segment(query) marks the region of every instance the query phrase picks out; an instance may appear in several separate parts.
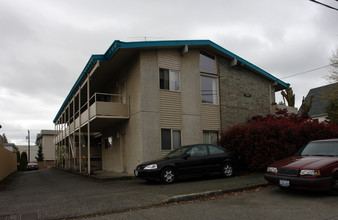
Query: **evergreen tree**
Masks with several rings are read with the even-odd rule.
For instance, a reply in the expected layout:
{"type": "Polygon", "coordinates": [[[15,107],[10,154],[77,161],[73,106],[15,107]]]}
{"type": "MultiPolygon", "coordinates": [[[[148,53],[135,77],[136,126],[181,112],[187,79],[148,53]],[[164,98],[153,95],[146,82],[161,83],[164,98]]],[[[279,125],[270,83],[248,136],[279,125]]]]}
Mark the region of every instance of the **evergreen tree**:
{"type": "Polygon", "coordinates": [[[22,152],[21,154],[20,163],[20,169],[21,171],[25,171],[28,163],[27,162],[27,154],[26,152],[22,152]]]}
{"type": "Polygon", "coordinates": [[[39,162],[44,161],[44,158],[42,146],[39,146],[38,153],[37,151],[37,156],[34,158],[39,162]]]}
{"type": "Polygon", "coordinates": [[[338,124],[338,100],[331,100],[328,107],[327,107],[326,111],[328,114],[328,115],[327,119],[331,120],[329,121],[337,124],[338,124]]]}
{"type": "Polygon", "coordinates": [[[16,151],[17,159],[17,170],[20,170],[20,152],[18,151],[16,151]]]}

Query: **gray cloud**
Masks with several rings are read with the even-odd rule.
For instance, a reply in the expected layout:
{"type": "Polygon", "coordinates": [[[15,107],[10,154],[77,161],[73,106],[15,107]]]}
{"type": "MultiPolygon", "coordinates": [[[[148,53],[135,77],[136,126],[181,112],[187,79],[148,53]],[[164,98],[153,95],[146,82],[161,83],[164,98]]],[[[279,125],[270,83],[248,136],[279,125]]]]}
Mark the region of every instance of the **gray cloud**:
{"type": "MultiPolygon", "coordinates": [[[[86,0],[37,0],[33,1],[19,0],[6,1],[0,0],[0,25],[1,29],[0,42],[0,123],[3,127],[0,133],[6,133],[8,138],[18,144],[25,143],[25,138],[28,128],[32,131],[32,140],[36,139],[34,135],[42,129],[53,129],[53,119],[70,90],[92,54],[103,54],[114,40],[130,41],[154,40],[179,39],[209,39],[274,75],[280,78],[328,64],[332,51],[338,44],[337,12],[309,1],[279,0],[275,1],[267,0],[249,1],[227,0],[214,0],[206,1],[202,0],[168,1],[149,0],[143,1],[134,0],[120,1],[102,0],[98,2],[86,0]]],[[[327,68],[285,79],[293,87],[296,94],[296,104],[298,108],[302,98],[311,88],[321,86],[326,83],[322,76],[326,73],[327,68]]],[[[338,2],[326,0],[326,2],[338,7],[338,2]]],[[[277,101],[282,98],[276,93],[277,101]]]]}

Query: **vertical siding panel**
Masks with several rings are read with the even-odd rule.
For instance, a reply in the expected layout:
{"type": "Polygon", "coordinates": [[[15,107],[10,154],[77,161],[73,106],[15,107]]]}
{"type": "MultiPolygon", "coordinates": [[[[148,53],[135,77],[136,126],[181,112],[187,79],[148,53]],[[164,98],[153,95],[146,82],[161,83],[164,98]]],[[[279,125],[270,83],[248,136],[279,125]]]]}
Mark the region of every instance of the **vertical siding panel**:
{"type": "Polygon", "coordinates": [[[167,69],[179,71],[180,70],[180,66],[181,58],[179,50],[159,50],[158,53],[158,64],[160,68],[165,68],[167,69]]]}
{"type": "Polygon", "coordinates": [[[218,105],[202,104],[201,107],[201,120],[202,130],[220,130],[220,106],[218,105]]]}
{"type": "Polygon", "coordinates": [[[164,128],[181,129],[182,121],[181,99],[181,94],[182,93],[169,91],[161,90],[160,93],[160,127],[164,128]]]}
{"type": "MultiPolygon", "coordinates": [[[[160,118],[160,127],[163,128],[182,130],[182,113],[181,96],[181,92],[165,90],[159,90],[160,98],[159,108],[160,118]]],[[[181,62],[181,57],[180,50],[158,50],[158,67],[176,71],[180,72],[181,62]]],[[[171,151],[169,150],[160,150],[160,156],[162,157],[171,151]]],[[[180,82],[180,86],[182,86],[181,81],[180,82]]]]}

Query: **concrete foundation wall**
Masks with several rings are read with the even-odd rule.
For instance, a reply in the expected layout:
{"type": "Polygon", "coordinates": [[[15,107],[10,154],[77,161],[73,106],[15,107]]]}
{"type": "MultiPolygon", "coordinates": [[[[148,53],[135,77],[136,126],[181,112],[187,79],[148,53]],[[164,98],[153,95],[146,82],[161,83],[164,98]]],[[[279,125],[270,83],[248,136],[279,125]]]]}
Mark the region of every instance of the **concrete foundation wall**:
{"type": "Polygon", "coordinates": [[[8,150],[2,147],[0,147],[0,181],[4,179],[9,175],[17,170],[17,157],[15,153],[8,150]]]}

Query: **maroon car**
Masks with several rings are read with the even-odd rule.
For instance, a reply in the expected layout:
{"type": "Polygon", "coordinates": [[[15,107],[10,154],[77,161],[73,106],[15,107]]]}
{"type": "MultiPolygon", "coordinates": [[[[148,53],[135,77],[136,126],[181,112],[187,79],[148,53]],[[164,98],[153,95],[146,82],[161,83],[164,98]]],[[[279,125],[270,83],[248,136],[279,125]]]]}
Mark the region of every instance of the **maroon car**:
{"type": "Polygon", "coordinates": [[[266,180],[270,183],[278,185],[282,188],[293,188],[317,191],[328,190],[334,194],[338,195],[338,139],[329,139],[323,140],[311,141],[294,156],[276,162],[268,166],[267,170],[264,176],[266,180]]]}

